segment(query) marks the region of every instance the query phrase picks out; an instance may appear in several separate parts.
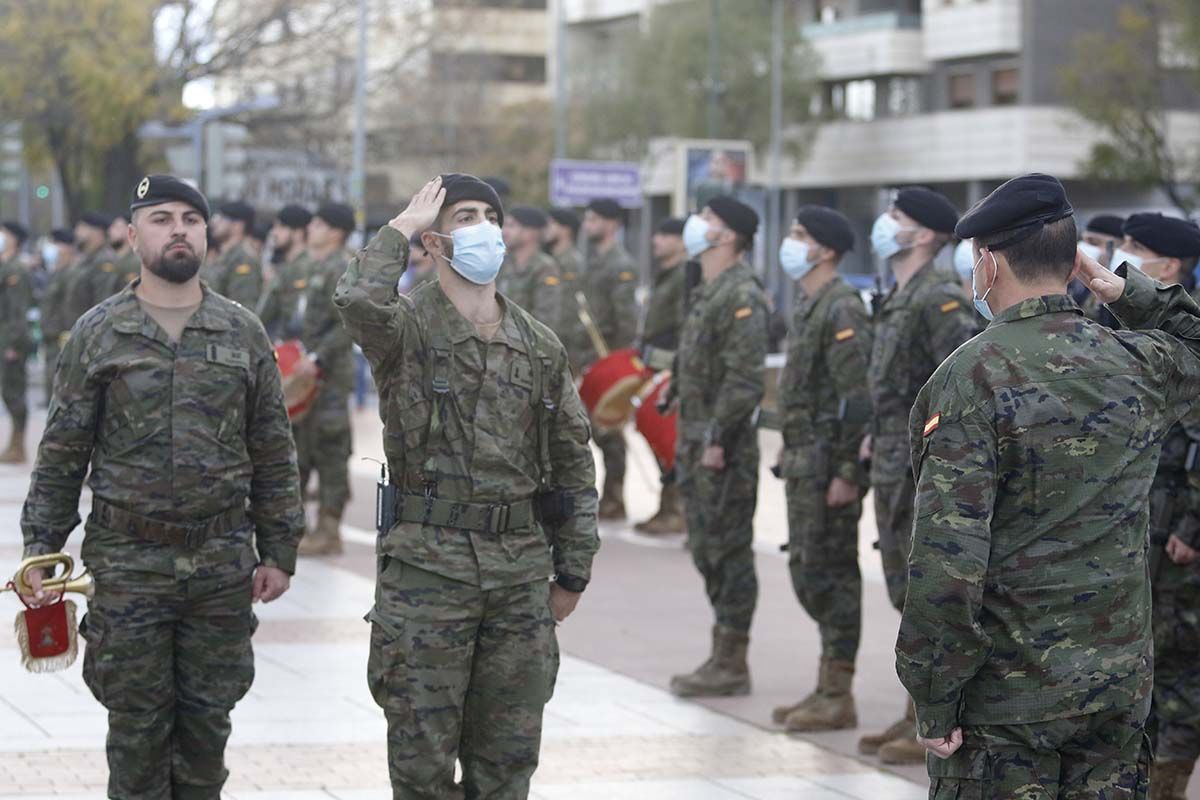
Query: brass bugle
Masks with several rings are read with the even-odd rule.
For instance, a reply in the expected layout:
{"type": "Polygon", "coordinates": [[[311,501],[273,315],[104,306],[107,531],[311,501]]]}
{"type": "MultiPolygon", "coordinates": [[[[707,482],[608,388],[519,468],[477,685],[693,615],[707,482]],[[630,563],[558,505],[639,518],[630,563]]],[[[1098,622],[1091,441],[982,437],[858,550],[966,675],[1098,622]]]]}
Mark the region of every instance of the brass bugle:
{"type": "Polygon", "coordinates": [[[575,296],[578,307],[578,316],[586,331],[599,358],[605,358],[610,351],[601,331],[595,321],[586,297],[582,291],[576,291],[575,296]]]}
{"type": "MultiPolygon", "coordinates": [[[[12,580],[13,586],[18,594],[29,596],[33,594],[33,590],[28,581],[28,571],[35,569],[50,569],[52,576],[42,580],[43,592],[70,592],[92,597],[95,591],[93,575],[86,570],[78,576],[72,577],[74,569],[74,559],[68,553],[50,553],[30,557],[23,560],[12,580]],[[59,565],[64,566],[60,575],[53,574],[59,565]]],[[[0,587],[0,592],[7,591],[7,587],[0,587]]]]}

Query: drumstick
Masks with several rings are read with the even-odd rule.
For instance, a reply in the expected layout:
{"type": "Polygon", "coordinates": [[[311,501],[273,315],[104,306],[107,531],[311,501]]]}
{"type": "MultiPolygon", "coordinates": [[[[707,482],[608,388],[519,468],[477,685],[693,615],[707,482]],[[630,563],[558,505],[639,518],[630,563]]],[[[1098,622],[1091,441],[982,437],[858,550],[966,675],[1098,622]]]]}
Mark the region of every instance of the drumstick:
{"type": "Polygon", "coordinates": [[[602,334],[590,312],[590,306],[582,291],[576,291],[575,296],[578,307],[578,316],[592,342],[593,347],[597,354],[598,358],[605,358],[610,352],[602,334]]]}

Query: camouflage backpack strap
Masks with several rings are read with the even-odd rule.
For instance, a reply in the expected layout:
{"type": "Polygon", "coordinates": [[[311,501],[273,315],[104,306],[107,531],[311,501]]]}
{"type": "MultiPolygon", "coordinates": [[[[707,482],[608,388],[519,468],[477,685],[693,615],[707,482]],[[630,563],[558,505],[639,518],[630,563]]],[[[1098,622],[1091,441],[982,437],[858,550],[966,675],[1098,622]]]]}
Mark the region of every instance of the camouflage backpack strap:
{"type": "Polygon", "coordinates": [[[555,406],[550,395],[546,390],[546,380],[553,372],[552,359],[543,353],[526,313],[522,310],[513,311],[523,341],[530,358],[532,378],[531,405],[536,418],[539,473],[539,484],[544,488],[548,486],[552,472],[549,450],[549,421],[555,410],[555,406]]]}
{"type": "Polygon", "coordinates": [[[436,496],[437,490],[438,475],[433,447],[437,437],[442,434],[444,427],[446,406],[450,399],[450,372],[453,355],[452,345],[441,330],[432,333],[429,342],[429,350],[425,365],[426,376],[432,393],[431,397],[432,401],[423,453],[420,460],[425,494],[429,497],[436,496]]]}

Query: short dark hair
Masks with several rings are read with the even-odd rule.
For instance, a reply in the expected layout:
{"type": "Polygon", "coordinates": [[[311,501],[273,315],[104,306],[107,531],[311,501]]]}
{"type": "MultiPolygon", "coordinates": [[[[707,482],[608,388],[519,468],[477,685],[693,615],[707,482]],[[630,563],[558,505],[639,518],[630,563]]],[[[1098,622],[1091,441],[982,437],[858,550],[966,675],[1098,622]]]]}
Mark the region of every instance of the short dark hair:
{"type": "Polygon", "coordinates": [[[735,240],[734,245],[735,251],[739,254],[743,254],[747,252],[751,249],[753,242],[753,237],[750,237],[744,234],[735,232],[735,240]]]}
{"type": "MultiPolygon", "coordinates": [[[[1032,282],[1047,278],[1066,281],[1073,271],[1078,238],[1075,219],[1073,215],[1044,225],[1037,232],[1002,250],[1015,276],[1022,282],[1032,282]]],[[[1010,230],[978,237],[977,242],[978,249],[986,249],[992,244],[1010,238],[1012,234],[1010,230]]]]}
{"type": "Polygon", "coordinates": [[[1185,289],[1190,293],[1194,291],[1196,287],[1196,280],[1195,271],[1198,264],[1200,264],[1200,257],[1194,256],[1187,258],[1180,258],[1181,268],[1180,280],[1185,289]]]}

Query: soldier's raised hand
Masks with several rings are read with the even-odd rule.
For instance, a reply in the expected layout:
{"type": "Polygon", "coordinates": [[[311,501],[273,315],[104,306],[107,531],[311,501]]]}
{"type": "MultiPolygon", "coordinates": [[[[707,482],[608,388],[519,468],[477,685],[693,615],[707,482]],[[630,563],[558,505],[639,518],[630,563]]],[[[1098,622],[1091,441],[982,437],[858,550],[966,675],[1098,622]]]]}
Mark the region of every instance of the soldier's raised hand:
{"type": "Polygon", "coordinates": [[[1110,303],[1116,301],[1122,296],[1125,286],[1125,280],[1114,273],[1086,254],[1081,250],[1077,250],[1074,270],[1072,276],[1084,284],[1101,303],[1110,303]]]}
{"type": "Polygon", "coordinates": [[[442,187],[441,177],[437,176],[418,191],[404,210],[389,222],[389,226],[396,230],[408,238],[430,227],[436,220],[445,199],[445,191],[442,187]]]}

